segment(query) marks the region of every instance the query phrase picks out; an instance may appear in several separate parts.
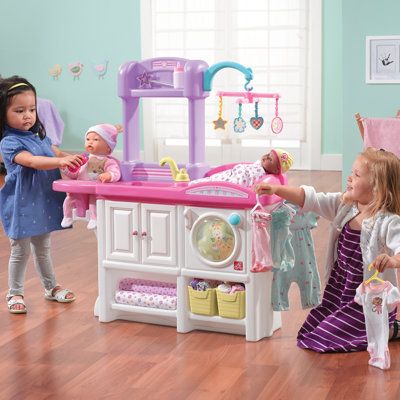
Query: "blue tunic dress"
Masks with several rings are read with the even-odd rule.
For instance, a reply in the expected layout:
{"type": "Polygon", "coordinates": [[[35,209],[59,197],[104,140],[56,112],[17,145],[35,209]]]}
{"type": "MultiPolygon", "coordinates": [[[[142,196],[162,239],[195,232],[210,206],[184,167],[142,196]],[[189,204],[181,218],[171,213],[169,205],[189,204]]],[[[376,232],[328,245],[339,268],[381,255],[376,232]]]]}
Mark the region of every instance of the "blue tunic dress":
{"type": "Polygon", "coordinates": [[[62,229],[60,224],[63,217],[62,205],[65,197],[64,193],[53,191],[52,186],[53,181],[62,178],[58,169],[48,170],[38,170],[17,164],[14,160],[15,156],[22,151],[27,151],[36,156],[55,157],[51,147],[51,140],[46,136],[42,141],[35,131],[35,127],[30,131],[23,131],[11,128],[6,126],[3,139],[0,143],[0,151],[7,170],[4,187],[0,190],[0,216],[5,232],[9,238],[16,239],[40,235],[56,230],[62,229]]]}

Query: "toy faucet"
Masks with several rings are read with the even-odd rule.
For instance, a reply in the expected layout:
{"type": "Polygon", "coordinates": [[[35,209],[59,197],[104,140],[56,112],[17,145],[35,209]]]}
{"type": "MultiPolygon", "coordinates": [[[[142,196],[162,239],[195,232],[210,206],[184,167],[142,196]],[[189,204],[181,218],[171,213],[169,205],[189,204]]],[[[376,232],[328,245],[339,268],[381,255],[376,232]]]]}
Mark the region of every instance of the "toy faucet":
{"type": "Polygon", "coordinates": [[[170,168],[172,177],[175,182],[188,182],[190,179],[188,174],[185,168],[178,169],[176,162],[170,157],[164,157],[159,161],[160,166],[164,166],[167,162],[170,168]]]}

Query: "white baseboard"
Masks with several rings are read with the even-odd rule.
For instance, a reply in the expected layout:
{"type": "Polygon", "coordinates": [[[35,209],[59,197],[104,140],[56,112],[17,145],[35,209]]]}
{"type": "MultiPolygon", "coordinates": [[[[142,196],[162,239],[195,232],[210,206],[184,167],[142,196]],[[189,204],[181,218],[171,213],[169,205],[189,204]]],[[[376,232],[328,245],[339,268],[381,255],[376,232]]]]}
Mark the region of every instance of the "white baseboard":
{"type": "Polygon", "coordinates": [[[322,170],[341,171],[343,170],[342,157],[343,159],[342,154],[322,154],[321,157],[321,164],[320,169],[322,170]]]}

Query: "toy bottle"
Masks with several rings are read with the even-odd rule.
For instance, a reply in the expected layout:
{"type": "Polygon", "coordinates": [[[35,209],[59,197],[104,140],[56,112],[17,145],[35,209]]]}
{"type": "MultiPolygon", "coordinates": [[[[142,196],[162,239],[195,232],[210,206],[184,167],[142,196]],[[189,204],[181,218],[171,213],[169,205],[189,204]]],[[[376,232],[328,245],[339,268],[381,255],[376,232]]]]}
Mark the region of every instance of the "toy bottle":
{"type": "Polygon", "coordinates": [[[89,158],[87,154],[84,153],[80,156],[82,156],[82,164],[80,166],[68,167],[68,170],[73,173],[77,172],[81,166],[82,166],[87,163],[87,162],[89,158]]]}
{"type": "Polygon", "coordinates": [[[179,61],[174,69],[173,76],[173,85],[175,89],[182,89],[184,85],[184,70],[183,66],[181,66],[179,61]]]}

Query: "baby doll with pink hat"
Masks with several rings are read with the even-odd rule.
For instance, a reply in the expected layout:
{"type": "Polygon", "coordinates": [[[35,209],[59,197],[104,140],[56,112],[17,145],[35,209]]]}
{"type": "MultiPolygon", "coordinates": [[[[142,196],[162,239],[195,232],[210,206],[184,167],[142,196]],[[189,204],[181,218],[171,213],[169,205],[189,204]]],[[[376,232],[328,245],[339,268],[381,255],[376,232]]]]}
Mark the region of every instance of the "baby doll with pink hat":
{"type": "Polygon", "coordinates": [[[190,182],[190,185],[201,182],[214,181],[219,181],[233,183],[250,188],[262,178],[269,174],[278,175],[282,173],[286,173],[291,167],[293,163],[293,156],[288,152],[281,149],[272,149],[266,154],[265,154],[258,160],[253,163],[240,163],[236,164],[231,168],[215,173],[208,177],[195,180],[190,182]]]}
{"type": "MultiPolygon", "coordinates": [[[[90,127],[86,132],[85,137],[85,150],[87,153],[82,156],[82,166],[72,169],[63,169],[62,171],[68,178],[77,180],[96,181],[103,183],[119,181],[121,176],[119,161],[110,155],[113,151],[116,145],[118,133],[122,131],[122,125],[101,124],[90,127]]],[[[64,217],[61,223],[61,227],[70,227],[73,223],[73,217],[72,212],[75,205],[75,198],[74,194],[68,194],[63,205],[64,217]]],[[[96,206],[94,196],[89,196],[89,218],[88,229],[95,229],[97,225],[96,220],[96,206]]]]}

